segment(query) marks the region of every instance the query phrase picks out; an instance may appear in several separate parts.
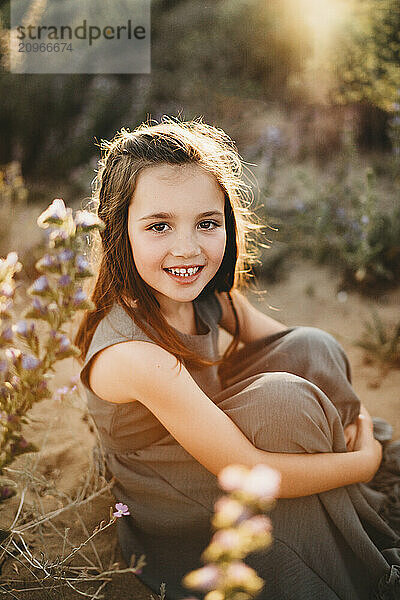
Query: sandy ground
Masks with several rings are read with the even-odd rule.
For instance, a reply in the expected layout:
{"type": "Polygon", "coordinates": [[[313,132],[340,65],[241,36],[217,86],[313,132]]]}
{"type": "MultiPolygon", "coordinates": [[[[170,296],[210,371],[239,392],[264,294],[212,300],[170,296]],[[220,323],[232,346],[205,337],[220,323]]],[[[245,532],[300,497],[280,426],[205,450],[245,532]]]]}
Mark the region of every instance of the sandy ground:
{"type": "MultiPolygon", "coordinates": [[[[400,290],[387,295],[378,302],[361,298],[350,293],[344,301],[338,301],[335,279],[328,270],[304,263],[293,266],[291,274],[282,282],[272,285],[259,284],[260,289],[268,289],[261,302],[253,294],[248,297],[256,306],[288,325],[305,325],[323,328],[335,336],[343,345],[349,356],[352,367],[354,387],[372,415],[386,418],[394,427],[396,437],[400,436],[400,370],[392,370],[384,375],[378,366],[365,363],[362,351],[353,345],[362,332],[364,320],[370,317],[370,308],[375,305],[385,320],[397,320],[400,290]]],[[[28,427],[25,435],[42,449],[38,453],[19,460],[18,468],[45,478],[49,487],[37,483],[36,492],[27,490],[25,506],[31,509],[31,518],[35,511],[49,511],[61,506],[81,488],[91,464],[92,449],[96,439],[87,416],[84,399],[79,397],[65,402],[46,401],[36,406],[32,412],[35,422],[28,427]],[[52,491],[52,483],[59,490],[57,499],[52,491]]],[[[42,548],[47,555],[54,557],[63,546],[62,534],[69,527],[67,549],[81,543],[101,520],[108,520],[109,508],[113,502],[112,496],[107,493],[90,503],[82,505],[78,512],[72,510],[62,513],[55,521],[61,537],[47,524],[29,540],[36,557],[42,548]]],[[[131,573],[114,578],[104,591],[105,597],[110,599],[139,600],[150,599],[150,593],[131,573]]],[[[115,524],[106,532],[98,534],[94,547],[83,552],[98,564],[95,552],[105,568],[114,560],[121,560],[117,550],[114,557],[112,551],[115,541],[115,524]]],[[[72,590],[22,592],[13,597],[34,599],[55,598],[77,598],[82,597],[72,590]]],[[[67,360],[60,363],[54,381],[54,387],[64,385],[70,377],[79,371],[77,364],[67,360]]],[[[2,527],[10,526],[18,506],[17,499],[13,499],[0,514],[2,527]]],[[[17,561],[8,560],[3,575],[11,572],[13,562],[18,567],[17,561]]],[[[221,349],[229,340],[229,336],[221,331],[221,349]]],[[[85,559],[80,556],[76,564],[85,565],[85,559]]],[[[24,578],[28,575],[20,567],[20,577],[24,578]]]]}

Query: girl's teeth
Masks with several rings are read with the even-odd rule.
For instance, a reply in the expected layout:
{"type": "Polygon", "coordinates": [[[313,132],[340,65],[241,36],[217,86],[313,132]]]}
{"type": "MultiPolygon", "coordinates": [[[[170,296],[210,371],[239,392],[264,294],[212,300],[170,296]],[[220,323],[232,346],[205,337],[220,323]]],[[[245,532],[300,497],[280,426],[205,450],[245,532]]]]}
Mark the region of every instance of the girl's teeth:
{"type": "Polygon", "coordinates": [[[186,277],[193,275],[199,271],[199,267],[195,267],[197,268],[181,269],[166,269],[170,272],[175,275],[186,277]]]}

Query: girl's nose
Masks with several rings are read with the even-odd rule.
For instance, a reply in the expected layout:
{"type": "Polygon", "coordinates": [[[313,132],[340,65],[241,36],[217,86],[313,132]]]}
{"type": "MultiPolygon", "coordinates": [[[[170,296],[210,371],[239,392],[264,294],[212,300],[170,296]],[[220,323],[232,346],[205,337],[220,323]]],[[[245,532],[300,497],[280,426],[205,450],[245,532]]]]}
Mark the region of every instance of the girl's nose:
{"type": "Polygon", "coordinates": [[[191,235],[182,235],[177,237],[174,244],[170,251],[172,256],[179,257],[190,257],[199,255],[201,251],[198,243],[195,237],[191,235]]]}

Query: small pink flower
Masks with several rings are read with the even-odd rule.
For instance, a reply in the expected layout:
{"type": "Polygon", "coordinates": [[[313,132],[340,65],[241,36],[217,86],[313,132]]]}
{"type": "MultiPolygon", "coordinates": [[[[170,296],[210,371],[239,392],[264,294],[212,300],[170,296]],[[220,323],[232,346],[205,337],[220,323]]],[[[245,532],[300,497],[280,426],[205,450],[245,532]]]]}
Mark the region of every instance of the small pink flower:
{"type": "Polygon", "coordinates": [[[217,544],[222,550],[226,551],[235,550],[241,545],[242,541],[240,534],[237,530],[233,528],[227,529],[222,529],[218,531],[214,534],[212,538],[212,542],[217,544]]]}
{"type": "Polygon", "coordinates": [[[128,511],[128,506],[122,503],[116,503],[115,508],[116,508],[116,512],[113,513],[113,516],[116,517],[129,516],[130,514],[129,509],[128,511]]]}
{"type": "Polygon", "coordinates": [[[218,481],[221,488],[227,491],[233,491],[241,488],[248,473],[248,469],[242,465],[229,465],[220,471],[218,475],[218,481]]]}
{"type": "Polygon", "coordinates": [[[272,526],[271,522],[269,518],[263,515],[256,515],[240,524],[240,531],[242,531],[257,535],[268,533],[272,530],[272,526]]]}
{"type": "Polygon", "coordinates": [[[277,496],[279,489],[281,477],[279,472],[270,468],[266,465],[258,464],[251,470],[245,479],[241,488],[245,492],[250,494],[260,499],[274,498],[277,496]]]}
{"type": "Polygon", "coordinates": [[[208,564],[203,567],[189,573],[184,577],[183,582],[186,587],[194,588],[206,592],[215,589],[222,577],[222,570],[216,565],[208,564]]]}
{"type": "Polygon", "coordinates": [[[215,514],[213,518],[213,522],[216,527],[229,527],[239,523],[251,515],[251,514],[241,502],[223,495],[215,502],[214,507],[215,514]]]}

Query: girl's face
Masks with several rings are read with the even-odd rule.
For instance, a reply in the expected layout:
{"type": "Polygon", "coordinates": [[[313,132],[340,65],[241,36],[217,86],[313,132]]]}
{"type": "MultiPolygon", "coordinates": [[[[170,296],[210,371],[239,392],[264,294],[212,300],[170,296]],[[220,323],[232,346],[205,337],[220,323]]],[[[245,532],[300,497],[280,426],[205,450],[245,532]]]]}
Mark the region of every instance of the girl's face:
{"type": "Polygon", "coordinates": [[[183,304],[193,301],[218,271],[224,255],[226,240],[224,209],[225,200],[224,194],[215,177],[197,165],[174,166],[166,164],[146,168],[139,174],[128,213],[128,233],[135,263],[138,273],[147,284],[151,286],[165,316],[177,315],[183,304]]]}

